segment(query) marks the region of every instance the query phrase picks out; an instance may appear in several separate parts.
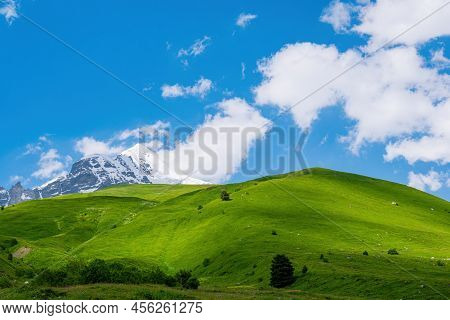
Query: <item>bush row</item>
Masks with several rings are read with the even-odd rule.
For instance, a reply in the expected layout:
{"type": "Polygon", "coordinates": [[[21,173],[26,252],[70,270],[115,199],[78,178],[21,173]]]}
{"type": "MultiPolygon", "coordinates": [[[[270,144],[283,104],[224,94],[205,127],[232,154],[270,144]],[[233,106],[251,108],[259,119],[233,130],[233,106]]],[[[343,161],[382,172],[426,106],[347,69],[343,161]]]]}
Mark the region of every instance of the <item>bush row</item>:
{"type": "Polygon", "coordinates": [[[163,284],[173,287],[178,285],[187,289],[197,289],[199,285],[198,279],[192,276],[191,271],[181,270],[174,276],[168,275],[159,268],[155,268],[150,270],[145,270],[134,266],[128,265],[118,262],[109,262],[100,259],[96,259],[86,264],[79,261],[69,263],[61,269],[53,270],[43,270],[36,279],[37,284],[53,286],[60,286],[80,284],[109,283],[136,284],[142,284],[146,283],[157,284],[163,284]]]}

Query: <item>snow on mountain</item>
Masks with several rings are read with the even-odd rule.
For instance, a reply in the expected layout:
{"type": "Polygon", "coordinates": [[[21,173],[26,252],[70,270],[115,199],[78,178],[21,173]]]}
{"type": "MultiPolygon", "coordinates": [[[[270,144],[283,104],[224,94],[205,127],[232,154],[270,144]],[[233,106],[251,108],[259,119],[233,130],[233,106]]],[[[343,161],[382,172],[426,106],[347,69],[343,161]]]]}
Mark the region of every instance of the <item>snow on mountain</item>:
{"type": "Polygon", "coordinates": [[[153,168],[151,182],[154,184],[178,184],[195,185],[210,184],[207,182],[199,179],[193,178],[188,175],[179,174],[173,173],[165,173],[170,165],[156,153],[152,151],[142,144],[137,144],[132,147],[122,152],[121,155],[126,156],[132,159],[135,163],[143,165],[149,165],[153,168]]]}
{"type": "MultiPolygon", "coordinates": [[[[8,191],[0,187],[0,205],[10,205],[29,200],[47,198],[67,194],[92,192],[108,186],[122,184],[207,184],[207,182],[184,175],[167,175],[153,169],[153,165],[156,161],[160,161],[153,152],[141,144],[138,144],[114,157],[102,155],[97,155],[83,158],[73,164],[70,173],[55,178],[32,190],[24,189],[19,182],[8,191]]],[[[162,165],[158,162],[158,168],[162,165]]]]}

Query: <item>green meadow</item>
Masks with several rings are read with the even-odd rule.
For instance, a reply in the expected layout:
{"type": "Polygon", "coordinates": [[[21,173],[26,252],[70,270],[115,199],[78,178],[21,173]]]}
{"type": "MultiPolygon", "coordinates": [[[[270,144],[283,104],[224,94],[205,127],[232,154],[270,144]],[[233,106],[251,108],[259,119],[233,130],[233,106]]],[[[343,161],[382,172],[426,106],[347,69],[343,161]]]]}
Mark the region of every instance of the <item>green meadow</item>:
{"type": "Polygon", "coordinates": [[[450,296],[450,205],[447,201],[402,185],[357,175],[316,168],[237,184],[197,186],[171,185],[127,185],[111,187],[89,194],[79,194],[22,203],[0,211],[0,255],[0,299],[62,298],[67,299],[445,299],[450,296]],[[154,284],[116,284],[106,283],[49,287],[36,284],[33,280],[45,269],[55,270],[74,260],[88,262],[95,258],[142,268],[159,268],[169,275],[181,269],[192,270],[192,274],[200,280],[200,286],[196,291],[154,284]],[[271,260],[277,254],[286,254],[295,267],[296,282],[285,289],[274,289],[269,286],[271,260]],[[230,193],[231,201],[222,201],[219,196],[223,189],[230,193]],[[397,255],[388,254],[388,249],[396,249],[397,255]],[[308,273],[300,272],[306,264],[308,273]]]}

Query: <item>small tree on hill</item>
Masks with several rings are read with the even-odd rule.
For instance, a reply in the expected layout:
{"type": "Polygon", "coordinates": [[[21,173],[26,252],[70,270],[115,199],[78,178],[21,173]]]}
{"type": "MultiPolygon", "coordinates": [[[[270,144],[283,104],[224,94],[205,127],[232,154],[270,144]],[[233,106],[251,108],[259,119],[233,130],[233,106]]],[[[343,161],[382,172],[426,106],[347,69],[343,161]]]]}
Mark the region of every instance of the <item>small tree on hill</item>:
{"type": "Polygon", "coordinates": [[[394,248],[390,249],[389,249],[387,253],[390,255],[399,255],[398,251],[394,248]]]}
{"type": "Polygon", "coordinates": [[[221,200],[224,201],[229,201],[230,199],[230,194],[225,190],[224,189],[221,193],[221,200]]]}
{"type": "Polygon", "coordinates": [[[277,288],[282,288],[290,285],[295,282],[294,272],[294,268],[291,262],[287,256],[278,254],[272,259],[271,272],[270,286],[277,288]]]}
{"type": "Polygon", "coordinates": [[[306,265],[304,265],[302,269],[302,273],[305,274],[308,272],[308,269],[306,265]]]}
{"type": "Polygon", "coordinates": [[[5,208],[6,207],[2,205],[0,208],[1,208],[1,210],[2,212],[5,208]]]}

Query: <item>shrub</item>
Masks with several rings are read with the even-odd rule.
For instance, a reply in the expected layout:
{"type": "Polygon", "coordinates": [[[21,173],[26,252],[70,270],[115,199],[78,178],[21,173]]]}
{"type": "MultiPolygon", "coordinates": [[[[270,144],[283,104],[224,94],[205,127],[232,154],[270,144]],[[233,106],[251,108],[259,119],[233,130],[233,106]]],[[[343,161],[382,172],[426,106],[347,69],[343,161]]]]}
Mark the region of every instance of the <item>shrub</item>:
{"type": "Polygon", "coordinates": [[[220,195],[222,201],[229,201],[230,199],[230,194],[225,190],[224,189],[221,193],[221,197],[220,195]]]}
{"type": "Polygon", "coordinates": [[[197,290],[200,284],[200,283],[198,279],[194,277],[190,277],[192,278],[189,278],[184,288],[188,289],[192,289],[197,290]]]}
{"type": "Polygon", "coordinates": [[[59,294],[55,291],[51,289],[47,288],[45,289],[41,289],[37,291],[32,295],[33,299],[42,300],[49,300],[58,298],[62,295],[63,296],[66,294],[59,294]]]}
{"type": "Polygon", "coordinates": [[[12,282],[7,277],[3,275],[0,275],[0,289],[8,288],[12,286],[12,282]]]}
{"type": "Polygon", "coordinates": [[[197,289],[200,284],[198,279],[194,277],[192,277],[192,272],[188,270],[179,270],[175,276],[176,281],[182,288],[189,289],[197,289]]]}
{"type": "MultiPolygon", "coordinates": [[[[167,275],[158,267],[156,267],[156,268],[150,271],[148,271],[144,272],[143,281],[143,282],[148,283],[161,284],[165,284],[169,286],[172,282],[172,280],[173,279],[168,279],[171,277],[167,275]]],[[[173,280],[175,284],[170,286],[174,286],[176,285],[176,280],[173,280]]]]}
{"type": "Polygon", "coordinates": [[[368,256],[369,255],[367,251],[365,250],[363,253],[364,256],[368,256]]]}
{"type": "Polygon", "coordinates": [[[15,269],[15,273],[17,277],[31,278],[34,276],[34,272],[32,268],[28,266],[24,265],[25,266],[20,266],[15,269]]]}
{"type": "Polygon", "coordinates": [[[445,264],[442,260],[438,260],[436,263],[438,267],[439,266],[441,267],[445,266],[445,264]]]}
{"type": "Polygon", "coordinates": [[[292,264],[287,256],[278,254],[273,258],[271,268],[271,275],[270,284],[272,287],[281,288],[288,286],[295,282],[294,273],[294,268],[292,264]]]}
{"type": "Polygon", "coordinates": [[[167,276],[164,283],[166,285],[169,287],[175,287],[177,284],[177,279],[173,276],[167,276]]]}
{"type": "Polygon", "coordinates": [[[183,287],[185,287],[189,279],[192,275],[191,271],[185,270],[181,270],[176,273],[175,277],[178,283],[183,287]]]}
{"type": "Polygon", "coordinates": [[[328,258],[324,258],[321,260],[325,263],[328,263],[329,262],[328,258]]]}
{"type": "Polygon", "coordinates": [[[111,277],[110,269],[104,260],[96,259],[92,261],[86,266],[85,266],[81,272],[81,278],[84,283],[93,283],[110,282],[111,277]]]}
{"type": "Polygon", "coordinates": [[[37,278],[36,280],[38,284],[43,284],[51,286],[62,286],[66,284],[67,274],[65,271],[61,270],[44,270],[37,278]]]}
{"type": "Polygon", "coordinates": [[[109,271],[109,276],[110,282],[117,283],[131,283],[136,284],[141,283],[143,279],[142,272],[137,268],[133,266],[126,266],[117,262],[115,262],[108,265],[109,271]]]}
{"type": "Polygon", "coordinates": [[[13,238],[9,239],[7,239],[2,241],[0,244],[1,247],[5,248],[9,248],[14,246],[18,244],[18,243],[17,239],[13,238]]]}
{"type": "Polygon", "coordinates": [[[323,260],[324,259],[324,255],[322,253],[320,256],[320,260],[323,260]]]}
{"type": "Polygon", "coordinates": [[[1,208],[1,210],[2,212],[5,208],[6,207],[2,205],[0,208],[1,208]]]}
{"type": "Polygon", "coordinates": [[[304,265],[302,269],[302,273],[305,274],[308,272],[308,269],[306,265],[304,265]]]}
{"type": "Polygon", "coordinates": [[[398,251],[394,248],[390,248],[392,249],[389,249],[387,253],[390,255],[399,255],[398,251]]]}
{"type": "Polygon", "coordinates": [[[210,259],[209,258],[205,258],[203,261],[203,263],[202,263],[204,267],[206,267],[210,265],[210,259]]]}
{"type": "Polygon", "coordinates": [[[199,205],[197,209],[198,210],[204,209],[203,208],[203,206],[201,205],[199,205]]]}
{"type": "Polygon", "coordinates": [[[278,235],[276,231],[274,230],[272,230],[272,235],[276,236],[277,235],[278,235]]]}

